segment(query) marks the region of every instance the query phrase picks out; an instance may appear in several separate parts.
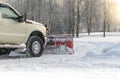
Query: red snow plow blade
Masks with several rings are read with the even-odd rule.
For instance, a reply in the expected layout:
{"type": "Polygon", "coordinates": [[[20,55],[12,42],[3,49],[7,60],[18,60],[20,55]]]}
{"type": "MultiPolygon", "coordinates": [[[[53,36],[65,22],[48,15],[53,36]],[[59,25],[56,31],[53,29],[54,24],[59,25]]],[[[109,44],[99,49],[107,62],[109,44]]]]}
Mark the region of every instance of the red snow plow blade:
{"type": "Polygon", "coordinates": [[[73,46],[73,36],[71,35],[51,35],[47,37],[46,51],[51,52],[51,51],[55,53],[57,52],[62,53],[60,52],[72,54],[74,53],[73,46]]]}

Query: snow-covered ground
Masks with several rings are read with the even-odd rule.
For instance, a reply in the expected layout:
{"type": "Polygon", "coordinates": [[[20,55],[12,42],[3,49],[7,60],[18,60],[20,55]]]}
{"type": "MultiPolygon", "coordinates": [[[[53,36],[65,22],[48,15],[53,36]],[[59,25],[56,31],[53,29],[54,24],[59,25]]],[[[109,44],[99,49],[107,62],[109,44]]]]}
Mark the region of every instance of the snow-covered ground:
{"type": "Polygon", "coordinates": [[[80,38],[74,38],[74,52],[76,52],[72,55],[71,55],[67,53],[47,53],[38,58],[23,58],[11,56],[4,55],[0,56],[0,80],[10,80],[8,79],[17,80],[41,80],[39,79],[46,80],[120,80],[120,76],[119,78],[120,72],[120,33],[107,33],[106,37],[104,38],[101,36],[104,34],[100,33],[92,33],[91,36],[87,36],[87,35],[85,32],[84,34],[80,34],[80,38]]]}

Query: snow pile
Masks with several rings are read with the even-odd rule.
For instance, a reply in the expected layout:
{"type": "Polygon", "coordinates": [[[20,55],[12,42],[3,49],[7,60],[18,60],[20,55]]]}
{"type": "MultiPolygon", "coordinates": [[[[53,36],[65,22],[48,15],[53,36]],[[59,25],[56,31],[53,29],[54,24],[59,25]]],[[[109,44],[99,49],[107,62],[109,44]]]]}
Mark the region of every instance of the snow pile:
{"type": "Polygon", "coordinates": [[[86,42],[87,43],[83,42],[78,42],[76,43],[77,47],[78,47],[80,48],[75,48],[76,53],[75,51],[76,54],[81,56],[81,58],[84,57],[95,57],[100,56],[98,57],[103,56],[106,57],[104,56],[109,57],[107,56],[111,57],[116,57],[114,56],[119,57],[120,57],[120,43],[104,43],[100,42],[96,43],[88,42],[90,43],[86,42]]]}
{"type": "Polygon", "coordinates": [[[120,41],[119,43],[111,45],[112,46],[103,50],[105,51],[102,51],[106,54],[105,55],[109,56],[113,56],[120,57],[120,41]]]}
{"type": "Polygon", "coordinates": [[[75,54],[80,56],[82,58],[87,58],[89,57],[96,58],[100,57],[98,58],[102,57],[100,58],[105,57],[110,57],[108,58],[115,57],[120,57],[120,37],[119,39],[120,33],[112,33],[112,35],[109,34],[111,33],[107,34],[107,37],[105,38],[102,37],[102,34],[101,36],[98,32],[97,34],[93,34],[90,36],[86,36],[86,34],[79,35],[82,36],[82,37],[78,39],[76,38],[74,41],[75,44],[74,45],[75,54]]]}

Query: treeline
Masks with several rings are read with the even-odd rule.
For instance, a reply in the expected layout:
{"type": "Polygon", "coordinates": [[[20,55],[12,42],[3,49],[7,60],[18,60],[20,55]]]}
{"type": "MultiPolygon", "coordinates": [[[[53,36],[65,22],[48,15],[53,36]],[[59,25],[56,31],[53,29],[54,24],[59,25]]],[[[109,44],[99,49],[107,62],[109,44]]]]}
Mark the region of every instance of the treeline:
{"type": "Polygon", "coordinates": [[[91,32],[97,32],[114,31],[119,31],[120,29],[119,27],[118,29],[119,23],[119,22],[116,17],[114,12],[113,11],[115,3],[114,3],[110,0],[9,0],[9,4],[10,2],[17,10],[23,14],[26,13],[29,20],[30,19],[39,22],[44,23],[42,24],[47,24],[49,28],[49,34],[56,34],[65,33],[69,34],[76,33],[78,38],[78,34],[82,32],[88,32],[89,36],[91,32]]]}

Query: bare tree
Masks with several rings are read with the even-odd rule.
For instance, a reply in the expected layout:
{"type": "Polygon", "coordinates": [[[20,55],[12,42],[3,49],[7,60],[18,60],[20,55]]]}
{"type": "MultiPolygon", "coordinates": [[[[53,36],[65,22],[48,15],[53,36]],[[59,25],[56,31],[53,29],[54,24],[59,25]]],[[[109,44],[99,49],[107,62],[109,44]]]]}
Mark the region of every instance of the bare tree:
{"type": "Polygon", "coordinates": [[[77,5],[76,3],[77,7],[77,24],[76,33],[76,37],[79,37],[79,32],[80,26],[80,22],[81,12],[80,14],[81,8],[81,4],[82,0],[77,0],[77,5]]]}
{"type": "Polygon", "coordinates": [[[59,0],[9,0],[9,1],[17,10],[23,14],[26,13],[28,18],[29,19],[34,20],[38,22],[42,22],[43,24],[47,24],[49,29],[49,34],[63,33],[67,33],[72,34],[76,33],[76,36],[79,37],[79,33],[82,32],[88,32],[88,34],[89,36],[91,32],[96,32],[103,31],[105,37],[105,31],[115,31],[115,27],[110,27],[119,23],[120,22],[116,20],[116,16],[114,15],[113,14],[112,10],[113,2],[112,4],[111,0],[60,0],[64,2],[60,2],[59,0]]]}

